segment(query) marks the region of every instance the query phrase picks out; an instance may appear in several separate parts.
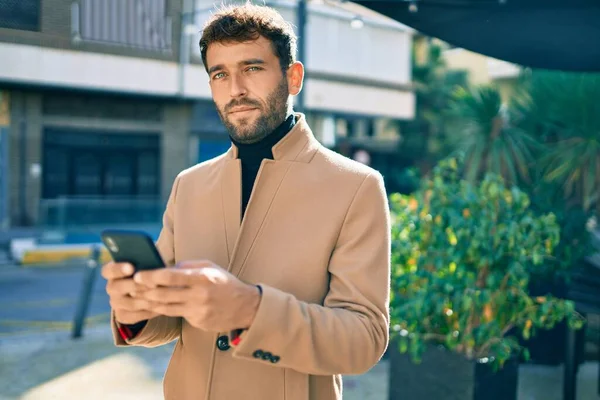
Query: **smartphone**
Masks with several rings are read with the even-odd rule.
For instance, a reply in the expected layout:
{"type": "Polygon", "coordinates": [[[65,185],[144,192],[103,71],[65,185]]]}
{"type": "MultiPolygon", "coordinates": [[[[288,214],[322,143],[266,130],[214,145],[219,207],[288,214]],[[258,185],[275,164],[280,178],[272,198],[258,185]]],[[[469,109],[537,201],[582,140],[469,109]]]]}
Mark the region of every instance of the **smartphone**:
{"type": "Polygon", "coordinates": [[[143,231],[119,230],[109,229],[111,230],[104,230],[101,234],[101,238],[115,262],[126,262],[132,264],[136,271],[157,269],[165,267],[165,264],[151,237],[143,231]]]}

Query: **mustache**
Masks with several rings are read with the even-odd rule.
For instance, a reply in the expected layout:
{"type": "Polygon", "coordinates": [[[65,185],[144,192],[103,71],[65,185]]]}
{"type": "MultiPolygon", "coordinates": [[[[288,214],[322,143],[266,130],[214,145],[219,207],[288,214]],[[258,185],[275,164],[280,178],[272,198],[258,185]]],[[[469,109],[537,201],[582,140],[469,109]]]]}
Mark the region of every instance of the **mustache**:
{"type": "Polygon", "coordinates": [[[244,99],[240,100],[233,100],[225,106],[225,111],[228,112],[234,107],[245,106],[259,108],[261,108],[261,104],[257,101],[249,99],[244,99]]]}

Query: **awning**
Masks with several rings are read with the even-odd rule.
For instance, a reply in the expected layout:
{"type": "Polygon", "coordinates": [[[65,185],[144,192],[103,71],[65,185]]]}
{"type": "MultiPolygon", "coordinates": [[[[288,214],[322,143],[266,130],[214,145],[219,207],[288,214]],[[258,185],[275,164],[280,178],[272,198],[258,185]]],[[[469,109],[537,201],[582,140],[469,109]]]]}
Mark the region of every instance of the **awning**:
{"type": "Polygon", "coordinates": [[[354,2],[387,16],[426,35],[438,38],[453,45],[492,57],[528,67],[569,71],[593,71],[600,72],[600,0],[396,0],[364,0],[354,2]]]}

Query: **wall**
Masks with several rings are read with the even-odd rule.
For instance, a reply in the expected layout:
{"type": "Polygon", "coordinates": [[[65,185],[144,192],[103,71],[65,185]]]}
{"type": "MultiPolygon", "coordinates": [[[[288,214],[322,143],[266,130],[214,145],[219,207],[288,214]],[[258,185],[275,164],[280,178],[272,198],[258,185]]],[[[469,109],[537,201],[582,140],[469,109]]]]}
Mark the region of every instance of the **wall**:
{"type": "Polygon", "coordinates": [[[10,104],[10,97],[8,91],[0,91],[0,229],[8,228],[9,222],[8,216],[9,212],[9,185],[9,166],[8,162],[9,146],[10,104]]]}
{"type": "Polygon", "coordinates": [[[466,70],[469,72],[469,79],[472,84],[485,84],[490,82],[490,77],[488,71],[488,57],[460,48],[456,48],[444,51],[443,55],[449,69],[466,70]]]}
{"type": "MultiPolygon", "coordinates": [[[[167,0],[167,16],[172,19],[172,46],[169,51],[153,50],[102,43],[73,40],[71,32],[71,5],[74,1],[66,0],[42,0],[40,32],[0,28],[0,82],[12,85],[42,86],[53,88],[72,88],[121,93],[137,93],[155,96],[177,97],[181,95],[180,90],[179,45],[182,9],[182,0],[167,0]]],[[[190,66],[184,69],[186,96],[196,98],[209,98],[210,94],[205,73],[202,67],[190,66]]],[[[95,0],[100,3],[104,3],[108,0],[95,0]]],[[[118,29],[129,29],[126,25],[118,29]]]]}
{"type": "Polygon", "coordinates": [[[185,103],[164,103],[157,99],[151,100],[129,99],[125,100],[131,107],[127,114],[115,115],[115,111],[103,98],[99,99],[96,107],[78,108],[71,106],[71,115],[61,111],[59,106],[44,107],[43,104],[62,102],[62,109],[66,110],[73,101],[77,102],[77,96],[83,96],[93,107],[95,98],[92,94],[69,94],[52,92],[16,91],[11,93],[10,159],[9,196],[11,226],[22,224],[20,209],[21,200],[20,193],[20,184],[24,175],[25,181],[27,213],[30,218],[26,223],[34,223],[38,220],[39,204],[41,193],[41,176],[31,176],[31,166],[37,164],[42,165],[42,140],[44,127],[67,127],[71,128],[112,131],[116,133],[130,133],[161,132],[161,196],[165,201],[168,196],[175,177],[180,171],[189,166],[188,159],[188,139],[190,112],[190,106],[185,103]],[[25,128],[26,140],[26,160],[24,174],[21,165],[21,128],[25,128]],[[158,115],[148,115],[149,111],[158,115]],[[142,115],[148,116],[145,120],[142,115]]]}
{"type": "MultiPolygon", "coordinates": [[[[72,4],[78,2],[71,0],[44,0],[39,3],[41,8],[40,32],[0,28],[0,42],[16,43],[60,49],[67,49],[88,52],[149,58],[165,60],[173,60],[178,58],[179,43],[180,17],[182,6],[182,0],[166,0],[166,15],[172,19],[173,23],[172,30],[173,34],[172,41],[172,50],[168,52],[153,51],[136,48],[126,47],[109,44],[95,43],[83,41],[81,42],[73,41],[72,37],[71,10],[72,4]]],[[[94,0],[98,3],[107,1],[105,0],[94,0]]]]}
{"type": "MultiPolygon", "coordinates": [[[[132,93],[171,97],[178,96],[178,69],[177,64],[164,61],[143,59],[112,55],[89,53],[32,46],[27,46],[0,42],[0,77],[0,83],[35,85],[56,88],[69,88],[122,93],[132,93]]],[[[190,66],[186,75],[186,85],[189,96],[207,98],[211,96],[206,77],[202,79],[206,74],[202,68],[190,66]]]]}
{"type": "Polygon", "coordinates": [[[41,131],[42,127],[41,112],[41,97],[40,93],[22,92],[11,92],[11,119],[9,145],[9,163],[10,167],[9,184],[9,199],[11,224],[29,224],[36,220],[41,186],[40,178],[30,175],[30,169],[33,164],[41,164],[41,131]],[[24,181],[26,201],[22,200],[22,185],[24,181]],[[25,157],[25,162],[23,162],[23,150],[25,157]],[[28,216],[27,220],[21,219],[28,216]]]}
{"type": "Polygon", "coordinates": [[[191,109],[188,105],[170,104],[166,104],[164,110],[164,117],[161,153],[162,161],[162,195],[165,200],[168,197],[174,180],[178,173],[189,166],[189,159],[190,153],[188,148],[189,142],[189,137],[191,109]]]}
{"type": "Polygon", "coordinates": [[[504,61],[498,60],[460,48],[456,48],[444,51],[444,59],[446,60],[448,68],[468,71],[470,83],[477,85],[489,84],[492,83],[497,86],[504,101],[508,101],[514,93],[517,83],[518,76],[520,72],[519,67],[513,64],[504,61]]]}

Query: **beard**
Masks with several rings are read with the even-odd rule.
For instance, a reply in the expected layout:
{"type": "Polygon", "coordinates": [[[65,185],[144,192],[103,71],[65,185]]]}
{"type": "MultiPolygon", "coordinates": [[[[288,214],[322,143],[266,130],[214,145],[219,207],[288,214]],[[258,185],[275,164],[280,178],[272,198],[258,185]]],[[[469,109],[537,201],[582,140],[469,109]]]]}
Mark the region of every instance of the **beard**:
{"type": "Polygon", "coordinates": [[[288,113],[289,107],[289,95],[287,79],[284,77],[275,89],[267,98],[265,107],[258,101],[247,98],[243,98],[238,100],[233,100],[225,106],[223,111],[217,106],[217,110],[222,121],[229,134],[234,141],[243,144],[250,144],[259,142],[273,132],[285,119],[288,113]],[[245,106],[257,108],[260,113],[254,122],[249,118],[238,118],[237,122],[233,122],[228,116],[227,110],[237,106],[245,106]]]}

